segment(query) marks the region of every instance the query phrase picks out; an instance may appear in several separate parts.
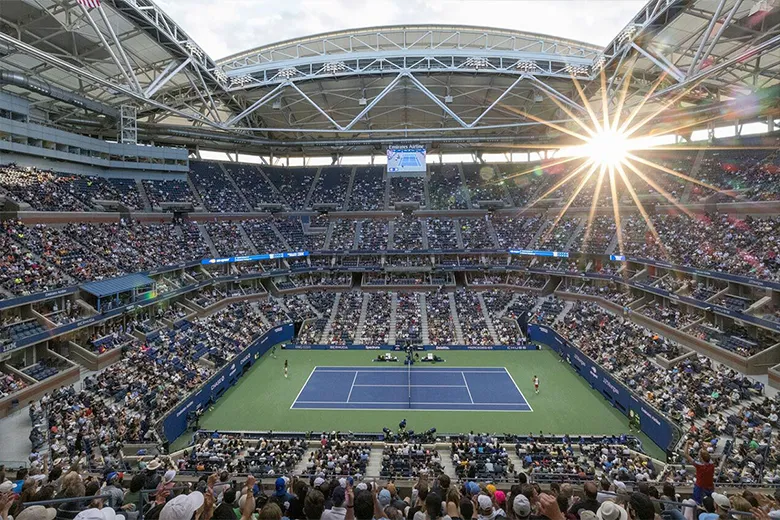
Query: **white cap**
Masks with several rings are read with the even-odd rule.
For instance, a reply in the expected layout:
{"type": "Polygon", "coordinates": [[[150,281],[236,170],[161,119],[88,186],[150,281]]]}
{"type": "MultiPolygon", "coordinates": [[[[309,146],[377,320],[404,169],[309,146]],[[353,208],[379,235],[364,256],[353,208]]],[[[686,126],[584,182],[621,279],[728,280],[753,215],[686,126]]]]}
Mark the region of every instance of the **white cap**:
{"type": "Polygon", "coordinates": [[[479,509],[482,510],[492,509],[492,502],[491,498],[485,495],[481,495],[478,497],[478,501],[479,509]]]}
{"type": "Polygon", "coordinates": [[[190,520],[195,512],[204,504],[204,497],[201,492],[196,491],[186,495],[179,495],[167,502],[161,511],[159,516],[159,520],[190,520]]]}
{"type": "Polygon", "coordinates": [[[81,511],[75,518],[75,520],[113,520],[124,519],[123,515],[117,515],[115,511],[110,507],[103,507],[102,509],[92,508],[81,511]]]}

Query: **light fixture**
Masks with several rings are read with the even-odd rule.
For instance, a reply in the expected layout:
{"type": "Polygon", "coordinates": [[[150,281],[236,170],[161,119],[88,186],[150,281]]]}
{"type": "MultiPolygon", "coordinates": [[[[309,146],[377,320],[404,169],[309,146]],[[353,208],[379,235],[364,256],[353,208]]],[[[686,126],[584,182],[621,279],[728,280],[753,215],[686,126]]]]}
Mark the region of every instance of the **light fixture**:
{"type": "Polygon", "coordinates": [[[323,69],[326,73],[334,74],[343,71],[347,68],[344,62],[340,61],[330,62],[324,64],[323,69]]]}
{"type": "Polygon", "coordinates": [[[277,73],[280,77],[288,79],[295,76],[299,74],[299,70],[293,67],[288,67],[290,68],[286,68],[282,69],[277,73]]]}
{"type": "Polygon", "coordinates": [[[469,57],[464,63],[465,68],[482,69],[487,68],[490,64],[488,58],[482,57],[469,57]]]}
{"type": "Polygon", "coordinates": [[[521,71],[524,72],[529,72],[534,71],[537,67],[535,62],[531,61],[521,61],[516,64],[516,68],[521,71]]]}
{"type": "Polygon", "coordinates": [[[570,75],[577,76],[585,76],[589,74],[589,67],[585,65],[573,64],[567,64],[564,68],[565,72],[569,73],[570,75]]]}
{"type": "Polygon", "coordinates": [[[623,30],[618,37],[618,42],[621,44],[627,41],[632,40],[637,28],[635,25],[630,25],[623,30]]]}

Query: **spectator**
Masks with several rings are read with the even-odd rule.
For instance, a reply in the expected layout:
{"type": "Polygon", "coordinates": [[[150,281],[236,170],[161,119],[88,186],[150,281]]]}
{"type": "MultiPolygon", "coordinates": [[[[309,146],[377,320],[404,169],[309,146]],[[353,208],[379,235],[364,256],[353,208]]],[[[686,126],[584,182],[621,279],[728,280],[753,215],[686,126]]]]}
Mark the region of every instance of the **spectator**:
{"type": "Polygon", "coordinates": [[[711,495],[714,491],[714,476],[715,466],[711,459],[710,453],[704,448],[699,449],[699,461],[694,460],[690,455],[690,441],[686,446],[684,453],[687,462],[695,467],[696,474],[693,491],[693,498],[700,505],[704,497],[711,495]]]}
{"type": "Polygon", "coordinates": [[[598,488],[594,482],[589,481],[585,483],[583,488],[585,497],[584,499],[574,504],[568,511],[579,519],[581,510],[587,510],[593,512],[594,514],[598,512],[600,505],[598,501],[598,488]]]}

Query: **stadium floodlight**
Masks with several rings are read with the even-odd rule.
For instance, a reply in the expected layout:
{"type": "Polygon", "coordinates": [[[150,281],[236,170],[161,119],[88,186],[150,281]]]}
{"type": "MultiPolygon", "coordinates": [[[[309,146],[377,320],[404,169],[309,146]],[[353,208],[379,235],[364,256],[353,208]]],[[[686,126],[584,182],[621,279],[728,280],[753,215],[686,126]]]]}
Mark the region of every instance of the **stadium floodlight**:
{"type": "Polygon", "coordinates": [[[621,44],[627,41],[632,40],[637,28],[635,25],[630,25],[623,30],[618,37],[618,42],[621,44]]]}
{"type": "Polygon", "coordinates": [[[255,81],[253,77],[249,75],[243,75],[237,77],[231,78],[231,86],[243,86],[247,84],[251,83],[255,81]]]}
{"type": "Polygon", "coordinates": [[[341,61],[337,61],[333,62],[329,62],[324,64],[323,69],[326,73],[334,74],[346,70],[347,68],[345,63],[341,61]]]}
{"type": "Polygon", "coordinates": [[[600,71],[604,66],[606,62],[606,58],[602,53],[602,55],[595,59],[592,68],[595,71],[600,71]]]}
{"type": "Polygon", "coordinates": [[[289,67],[287,68],[282,69],[278,72],[278,76],[282,77],[283,78],[288,79],[295,76],[299,74],[299,70],[293,67],[289,67]]]}
{"type": "Polygon", "coordinates": [[[589,67],[584,65],[567,64],[564,69],[568,73],[573,76],[585,76],[589,75],[589,67]]]}
{"type": "Polygon", "coordinates": [[[489,67],[490,63],[488,58],[482,57],[471,57],[464,62],[464,66],[468,68],[479,69],[483,69],[489,67]]]}
{"type": "Polygon", "coordinates": [[[530,72],[535,71],[537,67],[535,62],[531,61],[521,61],[517,63],[516,68],[521,71],[524,72],[530,72]]]}
{"type": "Polygon", "coordinates": [[[203,56],[203,51],[198,47],[188,40],[185,44],[185,47],[189,50],[190,54],[194,55],[200,58],[204,57],[203,56]]]}

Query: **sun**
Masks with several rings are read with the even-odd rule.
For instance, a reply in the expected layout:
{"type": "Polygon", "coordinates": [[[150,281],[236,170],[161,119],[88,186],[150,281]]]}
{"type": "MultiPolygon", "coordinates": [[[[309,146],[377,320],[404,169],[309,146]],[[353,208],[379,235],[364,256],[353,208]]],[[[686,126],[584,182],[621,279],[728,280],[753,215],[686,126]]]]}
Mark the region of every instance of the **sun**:
{"type": "Polygon", "coordinates": [[[629,140],[622,132],[611,130],[602,130],[589,139],[587,143],[582,146],[582,155],[589,158],[598,165],[611,166],[615,166],[622,163],[631,149],[629,140]]]}

